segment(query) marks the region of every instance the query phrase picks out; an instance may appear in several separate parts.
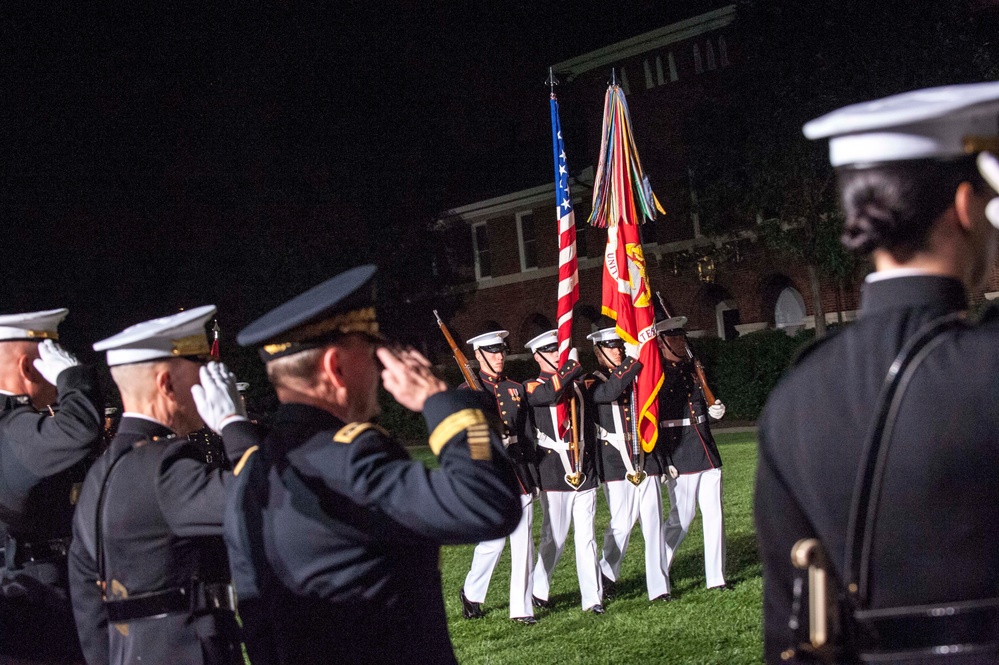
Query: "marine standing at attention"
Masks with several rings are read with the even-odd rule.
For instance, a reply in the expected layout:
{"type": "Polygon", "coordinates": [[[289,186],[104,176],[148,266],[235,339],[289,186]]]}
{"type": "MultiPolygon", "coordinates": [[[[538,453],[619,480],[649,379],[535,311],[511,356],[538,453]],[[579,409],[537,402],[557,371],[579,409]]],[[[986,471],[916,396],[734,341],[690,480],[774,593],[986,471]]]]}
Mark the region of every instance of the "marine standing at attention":
{"type": "Polygon", "coordinates": [[[998,233],[986,217],[997,223],[996,178],[990,187],[979,172],[995,174],[999,167],[988,151],[999,145],[999,82],[919,90],[840,109],[804,125],[807,138],[829,138],[830,161],[836,170],[845,222],[842,240],[847,247],[870,256],[876,269],[863,283],[859,319],[806,351],[772,393],[760,420],[755,515],[764,575],[764,655],[768,663],[830,661],[979,663],[999,661],[999,541],[994,534],[999,512],[999,318],[992,309],[976,324],[965,319],[970,294],[977,294],[995,264],[998,233]],[[811,586],[804,571],[792,565],[792,550],[799,565],[825,574],[828,584],[811,586]],[[823,613],[839,621],[822,621],[823,613]]]}

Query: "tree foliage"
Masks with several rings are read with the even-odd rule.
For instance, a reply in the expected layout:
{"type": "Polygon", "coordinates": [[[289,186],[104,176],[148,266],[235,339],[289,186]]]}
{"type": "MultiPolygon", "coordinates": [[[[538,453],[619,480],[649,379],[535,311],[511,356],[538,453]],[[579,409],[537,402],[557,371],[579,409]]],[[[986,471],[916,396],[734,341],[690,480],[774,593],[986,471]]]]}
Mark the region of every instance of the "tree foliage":
{"type": "Polygon", "coordinates": [[[828,163],[826,141],[807,141],[800,131],[805,122],[842,106],[922,87],[986,80],[995,74],[993,46],[976,18],[957,3],[917,3],[895,0],[872,3],[862,0],[739,0],[732,68],[726,72],[724,84],[706,93],[688,128],[693,140],[692,162],[703,230],[711,234],[751,228],[761,235],[769,248],[786,257],[804,262],[815,277],[850,277],[855,264],[838,243],[841,216],[838,209],[834,174],[828,163]]]}

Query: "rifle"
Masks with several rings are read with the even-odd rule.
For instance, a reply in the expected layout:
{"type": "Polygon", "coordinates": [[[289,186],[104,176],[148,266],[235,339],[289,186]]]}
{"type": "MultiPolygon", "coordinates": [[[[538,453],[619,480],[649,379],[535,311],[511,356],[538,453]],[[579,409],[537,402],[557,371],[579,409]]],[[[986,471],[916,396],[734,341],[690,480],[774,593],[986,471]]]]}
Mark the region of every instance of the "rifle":
{"type": "Polygon", "coordinates": [[[438,325],[450,347],[455,360],[456,361],[463,376],[470,389],[477,391],[483,390],[474,371],[472,369],[470,363],[455,341],[446,325],[440,317],[437,310],[432,310],[437,321],[438,325]]]}
{"type": "MultiPolygon", "coordinates": [[[[708,405],[713,405],[717,401],[714,395],[711,391],[708,385],[701,362],[695,355],[687,339],[686,333],[684,330],[684,347],[689,360],[693,363],[695,370],[695,377],[699,384],[703,392],[708,405]]],[[[657,291],[656,294],[664,313],[667,318],[673,318],[660,292],[657,291]]]]}

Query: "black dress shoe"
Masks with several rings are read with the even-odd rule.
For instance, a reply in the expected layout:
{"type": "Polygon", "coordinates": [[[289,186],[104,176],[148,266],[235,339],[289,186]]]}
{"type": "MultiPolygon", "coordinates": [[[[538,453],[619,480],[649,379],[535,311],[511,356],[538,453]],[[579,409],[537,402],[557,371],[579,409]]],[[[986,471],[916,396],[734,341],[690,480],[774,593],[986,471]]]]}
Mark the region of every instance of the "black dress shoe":
{"type": "Polygon", "coordinates": [[[604,598],[609,600],[615,598],[617,594],[616,582],[611,580],[603,574],[601,574],[602,585],[604,598]]]}
{"type": "Polygon", "coordinates": [[[727,584],[723,584],[717,586],[709,587],[708,590],[729,591],[734,590],[733,587],[727,584]]]}
{"type": "Polygon", "coordinates": [[[549,610],[554,608],[554,603],[552,600],[548,599],[543,600],[537,597],[532,595],[532,603],[534,607],[539,608],[545,609],[549,609],[549,610]]]}
{"type": "Polygon", "coordinates": [[[668,602],[672,600],[670,593],[665,593],[651,600],[651,602],[668,602]]]}
{"type": "Polygon", "coordinates": [[[527,625],[534,625],[538,623],[538,621],[535,617],[531,616],[525,616],[523,617],[516,617],[512,618],[512,621],[522,624],[527,625]]]}
{"type": "Polygon", "coordinates": [[[465,619],[472,619],[481,618],[485,615],[481,608],[481,603],[470,601],[465,595],[462,588],[460,595],[462,606],[462,614],[465,619]]]}
{"type": "Polygon", "coordinates": [[[601,604],[596,604],[584,610],[585,612],[592,613],[597,615],[601,615],[606,613],[604,608],[601,604]]]}

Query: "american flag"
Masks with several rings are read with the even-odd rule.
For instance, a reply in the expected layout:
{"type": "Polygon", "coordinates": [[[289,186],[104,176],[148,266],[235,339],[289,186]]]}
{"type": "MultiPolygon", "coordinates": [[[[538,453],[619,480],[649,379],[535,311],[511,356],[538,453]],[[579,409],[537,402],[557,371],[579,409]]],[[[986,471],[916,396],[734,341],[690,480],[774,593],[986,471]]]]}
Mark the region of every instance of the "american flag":
{"type": "MultiPolygon", "coordinates": [[[[552,93],[550,100],[555,173],[555,182],[559,240],[559,273],[557,310],[558,322],[559,364],[560,368],[567,360],[572,345],[572,320],[573,308],[578,299],[578,267],[576,251],[576,236],[573,206],[568,183],[568,171],[559,117],[557,97],[552,93]]],[[[568,402],[562,399],[557,406],[557,416],[559,424],[559,436],[563,438],[568,430],[569,412],[568,402]]],[[[573,391],[567,391],[571,397],[573,391]]]]}

